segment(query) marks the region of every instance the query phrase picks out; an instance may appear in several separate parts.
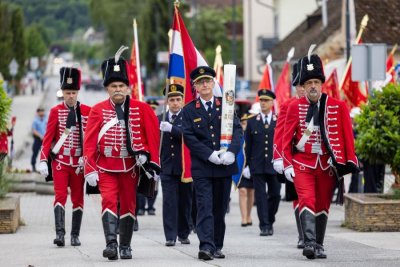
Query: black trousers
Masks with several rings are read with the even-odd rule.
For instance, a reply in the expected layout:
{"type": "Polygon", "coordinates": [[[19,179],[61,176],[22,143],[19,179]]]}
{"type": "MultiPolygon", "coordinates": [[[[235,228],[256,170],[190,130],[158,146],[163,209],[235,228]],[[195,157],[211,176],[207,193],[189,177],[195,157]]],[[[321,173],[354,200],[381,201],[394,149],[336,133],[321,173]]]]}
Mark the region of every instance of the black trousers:
{"type": "Polygon", "coordinates": [[[176,176],[170,175],[161,175],[161,181],[163,196],[163,227],[166,240],[172,240],[176,241],[177,237],[185,239],[189,236],[191,229],[191,218],[192,196],[192,183],[182,183],[180,175],[176,176]]]}
{"type": "Polygon", "coordinates": [[[38,137],[34,136],[34,139],[32,147],[32,154],[31,161],[32,171],[36,171],[36,163],[38,155],[42,145],[42,140],[38,137]]]}
{"type": "Polygon", "coordinates": [[[224,240],[226,224],[225,223],[225,217],[229,201],[232,181],[231,176],[226,177],[193,177],[197,206],[196,231],[200,242],[199,249],[202,250],[208,250],[212,253],[219,249],[222,249],[224,240]]]}
{"type": "Polygon", "coordinates": [[[367,162],[363,162],[364,170],[364,178],[365,184],[364,189],[364,193],[382,193],[383,191],[383,187],[385,171],[385,165],[383,164],[370,164],[367,162]]]}
{"type": "Polygon", "coordinates": [[[280,195],[281,184],[277,179],[276,175],[262,174],[254,174],[252,176],[254,185],[257,210],[257,214],[259,219],[259,226],[260,230],[265,230],[271,227],[275,221],[275,215],[278,210],[281,196],[280,195]],[[268,193],[266,188],[266,184],[268,187],[268,193]]]}

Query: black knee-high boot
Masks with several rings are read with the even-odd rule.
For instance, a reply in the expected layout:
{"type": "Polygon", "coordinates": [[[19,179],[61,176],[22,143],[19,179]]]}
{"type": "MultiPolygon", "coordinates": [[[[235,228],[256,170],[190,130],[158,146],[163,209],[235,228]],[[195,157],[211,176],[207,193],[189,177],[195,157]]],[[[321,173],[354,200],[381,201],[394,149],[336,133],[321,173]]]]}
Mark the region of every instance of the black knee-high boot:
{"type": "Polygon", "coordinates": [[[327,258],[327,255],[325,254],[323,245],[325,234],[327,224],[328,216],[324,213],[317,215],[315,220],[316,226],[316,257],[319,258],[327,258]]]}
{"type": "Polygon", "coordinates": [[[82,219],[83,211],[79,209],[73,211],[72,218],[71,237],[71,245],[74,246],[80,246],[81,244],[79,237],[82,219]]]}
{"type": "Polygon", "coordinates": [[[117,235],[116,230],[117,232],[117,217],[109,212],[105,212],[102,217],[103,228],[106,241],[106,247],[103,251],[103,257],[105,257],[109,259],[110,260],[117,260],[118,258],[118,250],[117,235]]]}
{"type": "Polygon", "coordinates": [[[132,259],[131,248],[131,242],[134,224],[134,218],[130,216],[127,216],[121,219],[120,218],[119,231],[119,237],[120,243],[119,247],[120,257],[122,259],[132,259]]]}
{"type": "Polygon", "coordinates": [[[54,209],[55,221],[56,237],[53,242],[55,244],[60,247],[65,246],[65,242],[64,238],[65,234],[65,212],[64,207],[60,206],[61,205],[56,205],[56,206],[54,209]]]}
{"type": "Polygon", "coordinates": [[[302,230],[303,230],[305,246],[303,250],[303,255],[307,257],[309,259],[314,259],[315,257],[316,236],[315,229],[316,231],[315,222],[315,215],[308,210],[307,209],[303,209],[300,214],[300,219],[302,230]]]}
{"type": "Polygon", "coordinates": [[[296,222],[298,233],[298,239],[297,248],[302,249],[304,248],[304,236],[301,225],[300,220],[299,213],[299,209],[297,206],[296,209],[294,211],[296,222]]]}

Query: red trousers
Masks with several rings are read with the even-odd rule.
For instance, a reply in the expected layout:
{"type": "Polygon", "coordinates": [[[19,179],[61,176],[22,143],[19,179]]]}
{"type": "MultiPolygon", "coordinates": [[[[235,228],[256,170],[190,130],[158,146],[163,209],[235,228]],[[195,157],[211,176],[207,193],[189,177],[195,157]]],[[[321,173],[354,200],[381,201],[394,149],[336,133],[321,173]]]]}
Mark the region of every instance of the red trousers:
{"type": "Polygon", "coordinates": [[[73,209],[79,208],[83,209],[84,201],[84,179],[83,172],[77,175],[75,171],[76,171],[77,167],[73,167],[60,163],[53,159],[52,164],[53,179],[54,185],[55,197],[54,206],[58,203],[64,207],[67,199],[68,191],[68,186],[70,187],[71,197],[71,201],[73,205],[73,209]]]}
{"type": "Polygon", "coordinates": [[[99,170],[99,189],[101,193],[102,199],[102,214],[107,209],[111,212],[117,217],[117,208],[118,200],[119,198],[120,206],[119,215],[122,217],[129,213],[135,217],[136,201],[136,191],[138,180],[138,176],[133,170],[126,172],[110,172],[99,170]]]}
{"type": "Polygon", "coordinates": [[[336,178],[331,168],[323,171],[318,163],[316,169],[313,169],[299,165],[295,164],[294,167],[295,174],[294,181],[295,186],[299,199],[299,208],[300,214],[304,208],[308,208],[311,212],[318,213],[324,210],[328,215],[334,188],[336,183],[336,178]]]}

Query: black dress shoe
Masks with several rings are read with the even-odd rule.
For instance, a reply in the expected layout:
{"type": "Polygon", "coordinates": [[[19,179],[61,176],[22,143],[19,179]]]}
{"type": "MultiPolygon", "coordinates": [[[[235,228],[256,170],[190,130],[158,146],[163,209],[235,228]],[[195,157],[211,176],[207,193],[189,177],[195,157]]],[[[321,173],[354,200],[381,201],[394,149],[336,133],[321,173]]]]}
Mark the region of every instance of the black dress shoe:
{"type": "Polygon", "coordinates": [[[262,229],[260,233],[260,236],[268,236],[268,230],[266,229],[262,229]]]}
{"type": "Polygon", "coordinates": [[[182,242],[180,243],[183,244],[190,244],[190,240],[187,238],[179,238],[178,236],[178,241],[182,242]]]}
{"type": "Polygon", "coordinates": [[[79,236],[71,236],[71,246],[80,246],[81,244],[80,239],[79,241],[79,236]]]}
{"type": "Polygon", "coordinates": [[[247,225],[248,226],[252,226],[253,225],[252,222],[248,222],[247,225]]]}
{"type": "Polygon", "coordinates": [[[214,253],[214,258],[218,258],[221,259],[225,258],[225,256],[222,252],[222,251],[218,249],[218,251],[217,249],[214,253]]]}
{"type": "Polygon", "coordinates": [[[110,260],[117,260],[118,258],[118,252],[117,247],[118,247],[117,243],[113,243],[115,242],[108,244],[104,250],[103,251],[103,257],[108,258],[110,260]]]}
{"type": "Polygon", "coordinates": [[[315,250],[315,257],[319,259],[326,259],[327,257],[327,256],[324,251],[324,247],[321,245],[317,244],[315,250]]]}
{"type": "Polygon", "coordinates": [[[177,243],[173,240],[167,240],[165,244],[165,246],[175,246],[175,243],[177,243]]]}
{"type": "Polygon", "coordinates": [[[267,232],[269,236],[272,236],[274,232],[273,229],[272,225],[271,227],[267,228],[267,232]]]}
{"type": "Polygon", "coordinates": [[[305,245],[304,242],[304,240],[303,239],[299,239],[297,244],[297,248],[299,249],[303,249],[305,245]]]}
{"type": "Polygon", "coordinates": [[[145,211],[142,209],[138,209],[137,214],[138,216],[142,216],[145,215],[145,211]]]}
{"type": "Polygon", "coordinates": [[[213,260],[214,257],[212,253],[208,250],[200,250],[198,254],[198,258],[201,260],[213,260]]]}
{"type": "Polygon", "coordinates": [[[150,209],[146,212],[148,212],[148,215],[156,215],[155,210],[156,209],[150,209]]]}
{"type": "Polygon", "coordinates": [[[315,247],[312,245],[305,245],[305,246],[303,250],[303,256],[305,256],[309,259],[315,259],[315,247]]]}
{"type": "Polygon", "coordinates": [[[132,251],[131,247],[127,246],[120,246],[119,250],[120,252],[120,258],[123,259],[132,259],[132,255],[131,251],[132,251]]]}
{"type": "Polygon", "coordinates": [[[57,233],[55,240],[54,238],[53,243],[60,247],[61,247],[65,246],[65,242],[64,235],[58,234],[57,233]]]}

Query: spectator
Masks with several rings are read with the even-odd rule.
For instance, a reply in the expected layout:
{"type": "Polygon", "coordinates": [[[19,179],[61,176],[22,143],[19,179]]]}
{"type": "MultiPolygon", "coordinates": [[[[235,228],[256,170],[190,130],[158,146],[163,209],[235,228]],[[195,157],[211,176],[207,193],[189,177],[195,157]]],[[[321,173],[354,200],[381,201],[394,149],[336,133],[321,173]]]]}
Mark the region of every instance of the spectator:
{"type": "Polygon", "coordinates": [[[34,139],[32,147],[32,156],[31,160],[32,170],[34,172],[36,172],[36,162],[38,154],[42,145],[42,141],[46,131],[47,123],[47,118],[45,114],[44,108],[39,107],[36,111],[36,116],[34,119],[32,126],[32,134],[34,139]]]}

